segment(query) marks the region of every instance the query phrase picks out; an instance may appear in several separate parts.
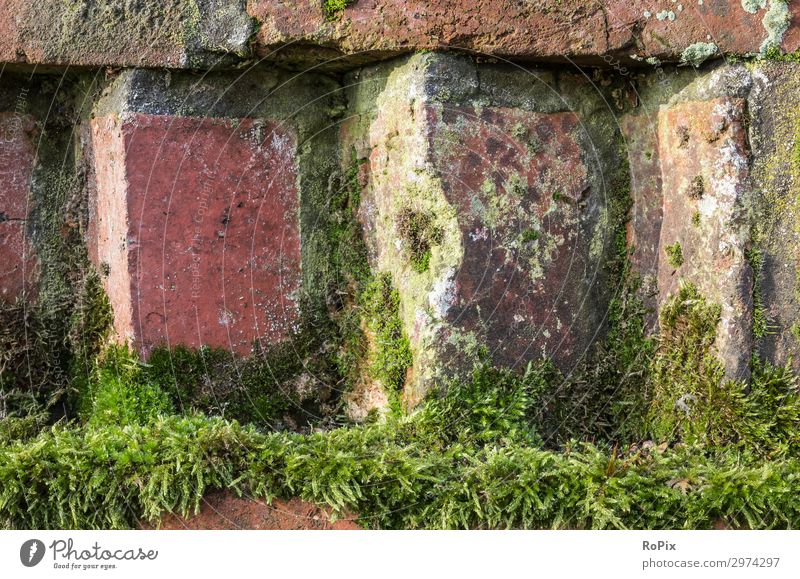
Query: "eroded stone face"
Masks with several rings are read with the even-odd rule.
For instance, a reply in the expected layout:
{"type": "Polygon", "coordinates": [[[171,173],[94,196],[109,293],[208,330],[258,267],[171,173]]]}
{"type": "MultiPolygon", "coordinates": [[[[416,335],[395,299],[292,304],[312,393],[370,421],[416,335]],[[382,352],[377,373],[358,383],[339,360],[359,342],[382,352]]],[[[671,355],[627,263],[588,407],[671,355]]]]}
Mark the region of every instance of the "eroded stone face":
{"type": "Polygon", "coordinates": [[[595,4],[547,0],[536,2],[508,2],[501,0],[481,0],[457,5],[423,0],[358,0],[331,21],[326,21],[322,3],[315,0],[300,0],[277,3],[270,0],[248,0],[248,12],[260,21],[257,51],[265,57],[283,53],[291,58],[293,43],[319,45],[318,52],[305,58],[322,60],[339,58],[342,53],[365,59],[371,54],[388,55],[410,49],[456,47],[506,57],[571,59],[618,68],[632,63],[627,56],[677,61],[686,55],[706,51],[710,55],[758,53],[768,40],[790,52],[800,47],[799,2],[790,0],[785,28],[772,22],[783,17],[782,3],[764,23],[771,4],[782,0],[749,3],[756,7],[747,11],[740,0],[713,0],[657,3],[647,0],[614,0],[595,4]]]}
{"type": "MultiPolygon", "coordinates": [[[[500,367],[522,369],[532,360],[550,359],[567,372],[573,369],[604,330],[604,317],[610,296],[605,271],[612,232],[606,205],[611,191],[602,189],[602,178],[610,180],[611,171],[592,170],[588,163],[597,160],[578,112],[537,112],[527,107],[533,100],[521,99],[525,106],[506,105],[486,106],[483,100],[507,90],[507,85],[490,86],[493,70],[481,71],[480,93],[474,77],[453,79],[441,74],[448,59],[416,57],[401,65],[365,73],[363,81],[371,87],[375,78],[385,79],[385,86],[367,96],[375,102],[358,122],[348,122],[342,133],[347,152],[351,146],[368,160],[362,167],[362,219],[373,269],[390,273],[400,296],[400,313],[412,347],[414,362],[405,393],[407,402],[418,402],[432,385],[446,385],[451,378],[468,376],[476,363],[487,356],[500,367]]],[[[532,82],[530,74],[520,73],[520,82],[532,82]]]]}
{"type": "Polygon", "coordinates": [[[505,108],[432,106],[428,108],[428,140],[435,169],[440,176],[447,201],[455,210],[464,249],[463,258],[440,302],[447,304],[439,312],[453,329],[443,337],[453,356],[458,356],[458,340],[468,335],[486,347],[497,364],[511,368],[533,359],[550,358],[569,368],[583,353],[593,334],[584,324],[587,290],[600,255],[592,256],[592,234],[583,218],[590,187],[575,134],[580,123],[574,112],[543,114],[505,108]]]}
{"type": "Polygon", "coordinates": [[[31,181],[36,157],[32,138],[35,128],[33,118],[28,115],[14,112],[0,112],[0,300],[9,301],[25,296],[30,299],[35,288],[37,261],[33,246],[27,236],[26,229],[30,208],[31,181]]]}
{"type": "Polygon", "coordinates": [[[632,207],[627,225],[627,241],[632,250],[630,258],[632,268],[640,276],[641,282],[640,294],[648,311],[646,322],[648,331],[654,331],[657,326],[657,274],[660,256],[660,242],[663,207],[661,166],[659,161],[658,140],[658,115],[644,113],[626,114],[620,120],[620,128],[625,142],[629,163],[632,207]]]}
{"type": "Polygon", "coordinates": [[[753,71],[754,84],[748,102],[751,115],[750,138],[753,160],[752,174],[755,182],[754,241],[763,256],[763,267],[758,281],[768,326],[760,344],[763,354],[774,364],[783,365],[792,360],[795,369],[800,370],[800,258],[800,63],[764,63],[753,71]]]}
{"type": "Polygon", "coordinates": [[[126,113],[120,118],[115,115],[100,116],[91,122],[97,190],[94,213],[97,245],[93,259],[105,275],[105,285],[115,312],[115,328],[123,339],[132,340],[144,356],[156,345],[213,346],[248,355],[255,340],[265,347],[288,336],[295,328],[300,277],[300,250],[295,137],[284,127],[271,121],[195,118],[126,113]]]}
{"type": "Polygon", "coordinates": [[[715,346],[730,378],[747,378],[752,342],[752,271],[746,256],[750,235],[746,208],[750,191],[745,123],[745,100],[740,98],[722,97],[706,101],[689,101],[662,108],[658,117],[658,136],[663,188],[663,219],[660,238],[658,285],[661,303],[677,291],[681,279],[695,284],[703,295],[722,307],[715,346]]]}

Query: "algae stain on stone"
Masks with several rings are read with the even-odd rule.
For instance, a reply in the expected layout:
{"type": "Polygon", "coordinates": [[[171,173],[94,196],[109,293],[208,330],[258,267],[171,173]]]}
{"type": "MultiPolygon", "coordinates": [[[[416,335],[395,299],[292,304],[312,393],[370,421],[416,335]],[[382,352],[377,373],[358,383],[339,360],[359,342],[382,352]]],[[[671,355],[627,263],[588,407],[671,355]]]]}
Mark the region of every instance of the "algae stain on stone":
{"type": "Polygon", "coordinates": [[[442,365],[435,362],[448,313],[455,299],[455,275],[462,263],[464,251],[455,208],[447,201],[442,184],[430,163],[424,83],[417,69],[425,63],[419,56],[412,56],[405,65],[395,68],[389,75],[385,88],[378,97],[375,108],[379,112],[369,128],[372,168],[369,194],[374,208],[370,218],[375,224],[371,252],[375,259],[373,268],[391,274],[400,297],[400,316],[413,353],[412,383],[406,385],[406,401],[412,404],[422,398],[429,385],[437,378],[435,374],[442,365]],[[424,248],[425,268],[408,257],[408,239],[403,240],[397,225],[409,214],[428,216],[424,229],[435,233],[424,248]]]}

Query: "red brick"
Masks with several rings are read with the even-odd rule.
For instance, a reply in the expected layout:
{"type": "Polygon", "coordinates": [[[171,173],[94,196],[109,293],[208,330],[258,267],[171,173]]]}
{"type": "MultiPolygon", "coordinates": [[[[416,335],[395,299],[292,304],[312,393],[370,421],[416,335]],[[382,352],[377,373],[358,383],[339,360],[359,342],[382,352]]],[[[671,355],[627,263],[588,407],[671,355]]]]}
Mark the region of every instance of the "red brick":
{"type": "Polygon", "coordinates": [[[144,355],[158,345],[216,346],[247,355],[255,339],[265,346],[288,337],[296,324],[300,273],[300,246],[294,136],[284,127],[272,121],[189,118],[126,113],[121,119],[114,115],[95,118],[91,125],[97,186],[94,214],[97,240],[93,258],[101,269],[108,269],[106,285],[115,314],[115,328],[122,338],[133,340],[144,355]]]}
{"type": "Polygon", "coordinates": [[[26,223],[30,210],[31,179],[36,157],[33,139],[35,125],[33,120],[29,115],[12,112],[2,112],[0,116],[0,299],[11,301],[35,290],[35,282],[37,262],[33,247],[26,234],[26,223]]]}
{"type": "Polygon", "coordinates": [[[744,99],[723,97],[706,101],[688,101],[661,110],[659,114],[658,135],[664,195],[663,220],[660,239],[659,274],[658,282],[660,299],[664,300],[676,292],[680,280],[686,280],[695,284],[703,295],[721,306],[722,311],[717,333],[716,348],[729,377],[746,378],[752,345],[752,272],[745,255],[749,238],[749,224],[744,200],[749,188],[749,159],[746,142],[744,99]],[[665,248],[677,242],[681,245],[683,265],[676,267],[670,263],[665,248]]]}
{"type": "Polygon", "coordinates": [[[580,121],[575,113],[533,113],[517,109],[458,107],[428,107],[431,128],[428,137],[447,200],[456,209],[464,247],[463,261],[455,278],[456,296],[446,318],[461,330],[480,335],[497,363],[512,367],[546,355],[567,368],[584,354],[596,328],[587,326],[586,298],[592,269],[599,266],[589,257],[591,240],[582,224],[588,190],[587,173],[575,135],[580,121]]]}
{"type": "MultiPolygon", "coordinates": [[[[764,8],[753,15],[742,8],[740,0],[707,0],[701,4],[690,0],[680,3],[657,3],[647,0],[613,0],[602,3],[576,3],[553,0],[538,2],[510,2],[506,0],[480,0],[454,4],[421,0],[359,0],[342,13],[341,18],[326,23],[321,2],[314,0],[248,0],[248,11],[260,21],[257,50],[261,56],[275,57],[275,53],[291,53],[294,43],[320,45],[328,50],[317,55],[332,58],[344,53],[363,59],[374,53],[385,55],[416,49],[461,48],[504,57],[562,59],[566,57],[587,63],[605,63],[611,66],[621,66],[619,59],[624,55],[651,56],[676,61],[688,46],[701,42],[714,42],[724,54],[758,52],[767,34],[762,24],[764,8]],[[661,11],[673,17],[656,17],[661,11]]],[[[791,0],[792,24],[783,39],[783,47],[787,52],[800,48],[799,0],[791,0]]]]}

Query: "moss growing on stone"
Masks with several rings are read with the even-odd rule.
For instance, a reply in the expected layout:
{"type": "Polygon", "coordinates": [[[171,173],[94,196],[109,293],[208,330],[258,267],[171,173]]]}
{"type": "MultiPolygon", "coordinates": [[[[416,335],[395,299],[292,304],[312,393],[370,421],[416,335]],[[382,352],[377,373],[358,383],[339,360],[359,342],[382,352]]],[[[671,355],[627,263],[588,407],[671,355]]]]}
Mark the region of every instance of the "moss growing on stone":
{"type": "Polygon", "coordinates": [[[371,344],[368,371],[371,377],[379,381],[389,392],[397,393],[401,391],[406,381],[407,372],[412,363],[410,346],[399,315],[400,299],[397,290],[393,288],[390,274],[380,274],[366,287],[360,298],[363,315],[371,344]]]}
{"type": "Polygon", "coordinates": [[[413,270],[418,273],[423,273],[427,271],[430,265],[431,247],[442,242],[444,233],[442,229],[434,224],[434,219],[431,214],[408,207],[399,210],[396,220],[396,226],[409,262],[413,270]]]}
{"type": "Polygon", "coordinates": [[[674,269],[678,269],[682,266],[684,262],[684,258],[681,245],[677,240],[674,244],[665,246],[665,251],[669,265],[674,269]]]}
{"type": "Polygon", "coordinates": [[[753,314],[753,336],[757,339],[764,338],[770,332],[770,326],[767,308],[762,293],[762,273],[764,262],[763,252],[757,247],[752,247],[747,251],[746,256],[753,272],[753,287],[752,292],[753,314]]]}
{"type": "Polygon", "coordinates": [[[764,453],[797,452],[800,439],[796,427],[800,422],[800,398],[795,377],[790,370],[756,362],[750,387],[740,382],[724,379],[724,369],[714,353],[714,343],[721,310],[719,305],[708,302],[692,284],[684,283],[676,294],[663,306],[660,317],[661,334],[649,382],[654,392],[648,420],[656,439],[714,446],[740,444],[764,453]]]}
{"type": "Polygon", "coordinates": [[[689,197],[694,200],[700,200],[703,196],[705,192],[705,183],[702,175],[696,175],[692,180],[687,191],[689,197]]]}
{"type": "Polygon", "coordinates": [[[327,20],[332,21],[339,19],[346,8],[356,2],[356,0],[323,0],[323,10],[327,20]]]}

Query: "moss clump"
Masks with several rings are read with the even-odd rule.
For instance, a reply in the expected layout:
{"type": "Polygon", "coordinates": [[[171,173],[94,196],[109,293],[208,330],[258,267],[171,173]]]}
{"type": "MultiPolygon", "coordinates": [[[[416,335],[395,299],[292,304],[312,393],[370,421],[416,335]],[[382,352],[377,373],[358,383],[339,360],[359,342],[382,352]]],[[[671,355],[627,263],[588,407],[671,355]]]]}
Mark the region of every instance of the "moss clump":
{"type": "Polygon", "coordinates": [[[360,298],[363,318],[366,325],[370,348],[368,373],[391,392],[399,392],[405,383],[407,371],[412,366],[412,357],[409,341],[404,332],[399,312],[400,304],[399,293],[392,286],[391,275],[382,273],[366,286],[360,298]]]}
{"type": "Polygon", "coordinates": [[[665,246],[665,252],[666,252],[669,265],[674,269],[677,269],[682,266],[684,262],[684,258],[681,244],[678,242],[673,243],[675,244],[665,246]]]}
{"type": "Polygon", "coordinates": [[[687,193],[690,198],[694,200],[700,200],[703,196],[705,192],[705,184],[702,175],[696,175],[692,180],[688,189],[687,193]]]}
{"type": "Polygon", "coordinates": [[[762,251],[757,247],[752,247],[746,253],[746,257],[753,271],[753,287],[752,292],[753,314],[753,336],[757,339],[764,338],[770,333],[771,327],[769,320],[768,311],[763,298],[761,284],[761,279],[764,259],[762,251]]]}
{"type": "Polygon", "coordinates": [[[114,425],[147,424],[153,422],[160,416],[172,414],[174,410],[166,394],[157,383],[149,379],[142,366],[126,346],[112,346],[106,350],[86,388],[81,393],[81,408],[84,419],[89,426],[98,427],[114,425]]]}
{"type": "Polygon", "coordinates": [[[325,16],[328,21],[332,21],[337,20],[348,6],[355,4],[356,0],[323,0],[323,9],[325,16]]]}
{"type": "Polygon", "coordinates": [[[430,213],[419,211],[409,207],[405,207],[399,211],[396,220],[396,226],[403,242],[407,257],[414,271],[421,274],[428,270],[430,262],[432,246],[442,242],[444,234],[443,230],[434,224],[434,218],[430,213]]]}
{"type": "Polygon", "coordinates": [[[653,395],[649,421],[655,439],[713,446],[740,444],[759,452],[772,453],[787,451],[793,454],[799,450],[800,400],[795,379],[789,370],[756,363],[750,389],[743,383],[725,379],[724,370],[712,351],[721,310],[718,305],[708,303],[692,284],[682,284],[677,294],[663,307],[660,318],[661,334],[649,382],[653,395]]]}
{"type": "MultiPolygon", "coordinates": [[[[273,348],[268,352],[258,351],[248,358],[241,358],[226,350],[204,347],[196,350],[180,347],[170,350],[158,349],[153,352],[140,372],[144,380],[157,386],[169,396],[171,403],[185,413],[200,412],[252,424],[262,428],[275,428],[292,414],[294,422],[304,425],[313,417],[318,418],[318,413],[305,413],[301,407],[302,395],[296,391],[303,374],[303,358],[297,354],[303,349],[300,344],[293,343],[273,348]]],[[[311,398],[322,389],[323,373],[321,379],[305,386],[303,394],[311,398]]]]}
{"type": "Polygon", "coordinates": [[[496,393],[476,387],[469,407],[458,403],[463,391],[410,417],[357,428],[347,428],[305,436],[280,433],[262,434],[234,423],[197,416],[160,418],[145,424],[113,425],[103,428],[60,427],[43,433],[31,444],[14,443],[0,449],[0,523],[5,528],[137,528],[143,520],[156,523],[166,511],[188,515],[198,511],[204,494],[220,487],[256,498],[297,497],[333,508],[336,513],[356,512],[365,527],[410,529],[581,528],[709,529],[721,521],[732,527],[767,528],[796,528],[800,523],[800,498],[795,490],[800,464],[790,457],[767,460],[736,450],[710,450],[686,445],[672,449],[634,447],[624,452],[576,442],[562,452],[546,451],[524,441],[529,437],[523,412],[529,405],[521,394],[505,386],[496,393]],[[492,401],[512,405],[509,415],[492,401]],[[476,408],[476,412],[460,414],[466,408],[476,408]]]}

